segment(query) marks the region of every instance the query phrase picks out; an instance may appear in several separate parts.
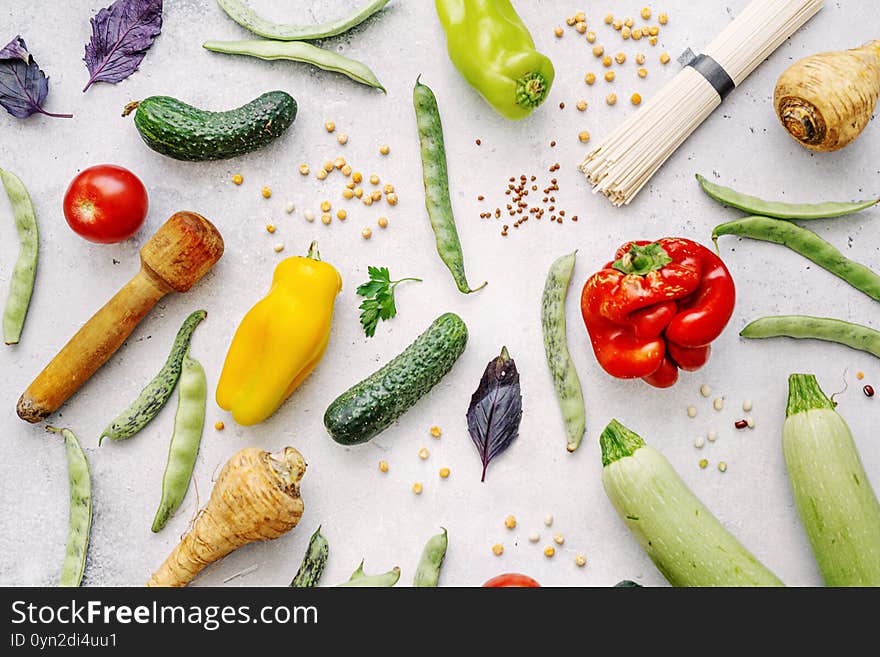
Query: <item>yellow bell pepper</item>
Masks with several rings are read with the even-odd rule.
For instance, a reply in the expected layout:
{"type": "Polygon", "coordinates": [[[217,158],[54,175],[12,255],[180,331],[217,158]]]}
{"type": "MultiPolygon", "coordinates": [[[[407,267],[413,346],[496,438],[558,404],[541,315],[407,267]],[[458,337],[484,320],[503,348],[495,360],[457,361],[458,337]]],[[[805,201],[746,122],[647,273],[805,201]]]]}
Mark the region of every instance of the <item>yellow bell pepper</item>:
{"type": "Polygon", "coordinates": [[[316,242],[312,242],[307,257],[289,257],[276,266],[269,294],[258,302],[244,317],[234,336],[226,358],[217,388],[216,401],[222,409],[230,411],[237,423],[247,426],[259,423],[272,415],[303,381],[321,360],[328,344],[335,299],[341,290],[342,280],[338,271],[331,265],[321,261],[316,242]]]}

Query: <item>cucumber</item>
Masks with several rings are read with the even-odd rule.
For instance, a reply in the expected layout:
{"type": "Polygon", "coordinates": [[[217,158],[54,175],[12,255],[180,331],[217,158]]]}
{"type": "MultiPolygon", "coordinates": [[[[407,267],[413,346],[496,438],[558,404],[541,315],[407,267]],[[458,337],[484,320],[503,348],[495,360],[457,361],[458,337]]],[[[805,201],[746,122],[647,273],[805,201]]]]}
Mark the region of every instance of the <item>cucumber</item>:
{"type": "Polygon", "coordinates": [[[271,91],[236,109],[223,112],[212,112],[199,109],[168,96],[152,96],[126,106],[123,117],[136,110],[134,123],[142,139],[152,150],[177,160],[200,161],[227,159],[265,147],[285,132],[294,121],[297,113],[297,102],[285,91],[271,91]]]}
{"type": "Polygon", "coordinates": [[[783,586],[782,582],[747,550],[715,517],[690,490],[660,452],[645,444],[643,439],[613,419],[600,436],[603,463],[602,482],[606,493],[622,520],[660,571],[673,586],[783,586]]]}
{"type": "Polygon", "coordinates": [[[427,393],[448,373],[465,349],[468,336],[467,327],[459,316],[452,312],[442,315],[404,351],[380,369],[336,398],[327,409],[324,416],[324,424],[331,437],[340,444],[353,445],[367,442],[388,427],[427,393]]]}
{"type": "Polygon", "coordinates": [[[305,556],[299,569],[289,586],[294,587],[316,587],[323,573],[329,553],[329,544],[325,537],[320,533],[321,527],[319,526],[310,539],[305,556]]]}
{"type": "Polygon", "coordinates": [[[783,451],[794,500],[826,586],[880,586],[880,505],[865,471],[849,428],[819,386],[813,374],[792,374],[789,379],[789,396],[782,436],[783,451]]]}

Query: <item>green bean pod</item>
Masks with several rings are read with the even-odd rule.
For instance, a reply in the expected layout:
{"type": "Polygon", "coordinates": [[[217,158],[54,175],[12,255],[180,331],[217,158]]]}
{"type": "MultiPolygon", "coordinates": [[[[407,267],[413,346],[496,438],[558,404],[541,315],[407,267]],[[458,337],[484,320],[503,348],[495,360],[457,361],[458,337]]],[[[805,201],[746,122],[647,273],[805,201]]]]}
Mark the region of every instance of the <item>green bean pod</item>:
{"type": "Polygon", "coordinates": [[[432,90],[417,79],[413,93],[413,100],[418,127],[426,202],[426,207],[435,236],[438,253],[451,272],[458,288],[463,293],[468,294],[482,289],[487,283],[483,283],[475,289],[471,289],[466,278],[462,249],[455,222],[450,200],[447,165],[442,125],[436,98],[432,90]]]}
{"type": "Polygon", "coordinates": [[[695,177],[706,194],[715,200],[725,205],[742,210],[752,215],[788,220],[809,220],[838,217],[856,213],[876,205],[880,199],[876,199],[854,202],[826,202],[810,204],[799,204],[769,201],[753,196],[743,194],[731,188],[712,183],[698,173],[695,177]]]}
{"type": "Polygon", "coordinates": [[[310,25],[294,25],[274,23],[261,17],[241,0],[217,0],[220,7],[232,20],[253,33],[265,38],[283,41],[315,40],[339,35],[360,24],[387,5],[390,0],[372,0],[344,16],[320,24],[310,25]]]}
{"type": "Polygon", "coordinates": [[[764,317],[750,323],[740,332],[740,336],[750,339],[759,339],[779,337],[788,337],[796,339],[812,339],[838,343],[854,349],[867,352],[880,358],[880,331],[858,324],[836,319],[792,315],[764,317]]]}
{"type": "Polygon", "coordinates": [[[321,69],[342,74],[355,81],[386,92],[384,87],[373,72],[363,63],[343,56],[337,53],[302,42],[296,41],[287,42],[260,40],[226,41],[210,40],[202,44],[204,48],[213,52],[254,57],[269,61],[286,60],[310,64],[321,69]]]}
{"type": "Polygon", "coordinates": [[[142,391],[136,400],[116,417],[100,435],[99,446],[105,437],[115,441],[128,439],[137,433],[156,417],[170,397],[180,377],[183,360],[188,353],[190,341],[194,330],[207,315],[206,311],[199,310],[190,314],[183,323],[176,336],[170,353],[163,367],[142,391]]]}
{"type": "Polygon", "coordinates": [[[33,292],[38,258],[39,238],[35,214],[29,194],[20,179],[11,172],[0,169],[0,177],[9,198],[20,243],[19,255],[12,273],[9,292],[3,316],[3,333],[5,344],[12,345],[19,342],[33,292]]]}
{"type": "Polygon", "coordinates": [[[366,575],[363,570],[363,560],[358,568],[347,582],[337,585],[337,587],[363,587],[367,588],[392,587],[396,584],[400,576],[400,568],[396,566],[389,572],[376,575],[366,575]]]}
{"type": "Polygon", "coordinates": [[[178,390],[178,403],[165,471],[163,476],[161,500],[151,527],[152,532],[159,532],[180,506],[188,490],[199,449],[206,415],[207,384],[204,370],[200,363],[187,354],[183,361],[178,390]]]}
{"type": "Polygon", "coordinates": [[[316,587],[323,573],[329,553],[329,544],[327,540],[321,533],[320,525],[311,537],[301,565],[289,587],[316,587]]]}
{"type": "Polygon", "coordinates": [[[783,245],[807,258],[873,299],[880,302],[880,276],[869,268],[845,257],[838,249],[811,231],[788,222],[766,217],[753,216],[719,225],[713,230],[712,238],[715,243],[721,235],[736,235],[783,245]]]}
{"type": "Polygon", "coordinates": [[[414,576],[413,587],[437,587],[443,562],[447,551],[448,541],[446,528],[442,528],[442,532],[430,538],[424,548],[414,576]]]}
{"type": "Polygon", "coordinates": [[[542,324],[545,354],[562,414],[567,438],[567,452],[573,452],[579,447],[585,430],[585,408],[582,388],[567,345],[565,302],[576,259],[576,251],[556,259],[549,269],[542,297],[542,324]]]}
{"type": "Polygon", "coordinates": [[[76,587],[80,586],[84,572],[88,548],[92,515],[92,504],[91,481],[88,461],[74,433],[67,428],[59,429],[47,426],[48,431],[61,434],[64,439],[67,453],[70,494],[70,514],[68,536],[64,560],[62,566],[59,587],[76,587]]]}

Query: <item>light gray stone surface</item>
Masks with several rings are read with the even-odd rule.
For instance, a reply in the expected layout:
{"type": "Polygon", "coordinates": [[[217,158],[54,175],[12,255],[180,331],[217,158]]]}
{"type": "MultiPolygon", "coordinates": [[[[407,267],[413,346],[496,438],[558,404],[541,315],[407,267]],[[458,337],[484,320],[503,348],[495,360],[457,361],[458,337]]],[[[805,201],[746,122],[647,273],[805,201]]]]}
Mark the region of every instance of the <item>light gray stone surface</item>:
{"type": "MultiPolygon", "coordinates": [[[[227,585],[284,585],[296,571],[310,535],[320,522],[332,548],[323,583],[341,582],[365,557],[368,572],[399,566],[408,585],[426,538],[445,526],[451,541],[441,583],[473,586],[500,572],[526,572],[547,585],[611,585],[624,577],[655,586],[664,581],[618,520],[601,487],[597,435],[615,416],[662,450],[697,494],[752,551],[790,585],[821,583],[790,495],[779,443],[789,372],[815,372],[827,393],[848,389],[836,396],[876,488],[880,485],[879,401],[864,398],[855,371],[880,388],[880,366],[871,356],[826,343],[744,342],[736,334],[749,320],[771,313],[807,313],[878,324],[877,303],[783,247],[725,237],[720,249],[739,286],[736,313],[706,367],[667,391],[611,379],[596,365],[578,310],[582,283],[626,240],[678,235],[708,243],[712,225],[739,216],[702,195],[692,177],[695,171],[761,195],[795,200],[852,199],[878,195],[880,128],[871,124],[858,142],[836,154],[812,154],[794,143],[777,124],[770,101],[776,78],[792,60],[817,51],[850,47],[876,36],[877,6],[855,0],[833,2],[754,73],[678,152],[630,207],[618,210],[591,194],[575,166],[586,152],[632,111],[631,92],[648,97],[678,69],[658,64],[658,54],[703,46],[746,2],[666,2],[652,6],[671,15],[658,46],[624,41],[600,20],[607,10],[635,17],[644,2],[590,3],[589,18],[609,52],[629,55],[614,84],[584,85],[586,71],[603,72],[586,43],[569,29],[560,41],[552,33],[579,4],[546,0],[515,2],[540,48],[554,59],[558,77],[546,105],[527,120],[513,124],[496,115],[459,76],[446,57],[442,32],[428,0],[393,1],[376,19],[324,45],[368,63],[388,88],[387,96],[307,65],[223,56],[202,50],[202,40],[249,38],[210,0],[166,0],[164,31],[135,75],[118,85],[99,84],[81,94],[88,75],[81,57],[99,1],[6,0],[0,7],[0,41],[20,33],[51,81],[47,110],[76,114],[72,121],[35,116],[22,122],[0,111],[0,166],[18,172],[34,198],[42,240],[37,286],[21,345],[0,349],[0,437],[0,584],[52,585],[57,581],[66,537],[68,506],[65,453],[58,438],[17,419],[13,409],[20,393],[57,350],[138,268],[138,249],[175,210],[196,210],[214,221],[226,239],[226,254],[213,272],[190,292],[162,300],[118,353],[50,421],[76,430],[88,454],[94,479],[94,522],[85,585],[141,585],[166,556],[209,494],[216,470],[239,448],[297,446],[309,460],[302,490],[306,511],[299,527],[276,542],[246,547],[204,572],[197,584],[214,585],[254,565],[257,570],[227,585]],[[283,257],[302,252],[313,238],[344,278],[327,355],[309,379],[273,417],[258,427],[240,428],[213,402],[213,392],[231,336],[245,311],[267,291],[273,268],[283,257]],[[161,534],[149,530],[158,499],[177,396],[143,432],[126,443],[97,446],[98,433],[160,367],[183,317],[198,307],[210,313],[191,346],[210,378],[208,420],[190,494],[161,534]],[[371,444],[349,449],[336,445],[322,429],[322,411],[335,396],[399,352],[442,311],[460,312],[471,330],[467,352],[438,388],[371,444]],[[290,133],[265,150],[218,164],[176,162],[149,151],[120,111],[128,101],[165,93],[210,109],[228,109],[276,87],[293,93],[301,109],[290,133]],[[471,282],[490,280],[485,291],[460,296],[436,253],[425,211],[410,89],[419,73],[438,95],[445,126],[453,200],[471,282]],[[105,161],[127,166],[142,178],[150,193],[150,217],[135,239],[113,246],[87,244],[66,227],[60,206],[66,186],[79,169],[105,161]],[[569,342],[587,397],[588,431],[580,451],[569,455],[543,352],[538,313],[545,272],[554,258],[576,247],[578,261],[567,310],[569,342]],[[484,365],[507,344],[521,372],[525,411],[519,440],[490,466],[485,484],[463,417],[484,365]],[[558,203],[581,220],[560,225],[531,221],[502,239],[499,220],[480,220],[478,213],[503,202],[507,176],[533,173],[546,185],[552,163],[560,162],[558,203]],[[323,183],[296,170],[341,155],[365,174],[377,173],[399,191],[398,207],[345,204],[350,218],[329,227],[302,218],[325,198],[342,207],[340,174],[323,183]],[[393,275],[426,279],[398,288],[399,316],[366,340],[359,325],[355,287],[366,279],[366,265],[388,265],[393,275]],[[754,400],[754,431],[734,431],[744,398],[754,400]],[[721,413],[698,393],[704,382],[727,401],[721,413]],[[351,136],[344,148],[322,129],[327,118],[351,136]],[[541,554],[557,531],[566,539],[552,561],[541,554]],[[634,54],[647,52],[649,78],[636,78],[634,54]],[[697,451],[693,439],[713,428],[719,439],[697,451]],[[615,108],[603,102],[611,89],[621,98],[615,108]],[[583,128],[593,133],[590,146],[576,140],[583,128]],[[507,513],[519,520],[513,532],[502,525],[507,513]],[[439,442],[428,435],[430,425],[443,427],[439,442]],[[382,213],[391,218],[388,230],[375,227],[382,213]],[[590,102],[585,114],[574,109],[579,97],[590,102]],[[376,152],[382,142],[393,148],[387,159],[376,152]],[[409,492],[416,480],[425,486],[421,497],[409,492]],[[373,226],[372,240],[361,239],[362,226],[373,226]],[[497,542],[506,547],[500,559],[489,550],[497,542]],[[245,176],[241,188],[230,183],[233,172],[245,176]],[[391,464],[385,476],[376,469],[380,458],[391,464]],[[272,199],[260,198],[262,185],[272,186],[272,199]],[[573,561],[579,552],[589,561],[582,570],[573,561]],[[441,466],[452,468],[449,480],[438,479],[441,466]],[[416,455],[423,445],[432,453],[426,462],[416,455]],[[690,403],[699,409],[695,420],[685,415],[690,403]],[[272,237],[263,228],[268,221],[279,227],[272,237]]],[[[880,268],[875,211],[810,225],[851,257],[880,268]]],[[[271,18],[304,21],[331,15],[353,3],[253,0],[254,7],[271,18]],[[312,14],[296,15],[302,4],[315,4],[312,14]]],[[[5,295],[17,248],[7,200],[0,199],[0,287],[5,295]]]]}

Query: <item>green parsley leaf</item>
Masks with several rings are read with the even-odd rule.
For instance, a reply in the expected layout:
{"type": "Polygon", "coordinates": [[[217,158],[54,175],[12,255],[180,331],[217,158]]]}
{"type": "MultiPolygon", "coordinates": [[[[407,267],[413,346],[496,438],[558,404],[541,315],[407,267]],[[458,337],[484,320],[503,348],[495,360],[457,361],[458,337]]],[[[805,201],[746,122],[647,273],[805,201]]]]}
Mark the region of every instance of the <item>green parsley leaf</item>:
{"type": "Polygon", "coordinates": [[[376,267],[368,266],[368,272],[370,280],[357,288],[356,293],[365,298],[358,308],[362,311],[359,319],[367,337],[373,337],[379,320],[386,321],[396,316],[397,311],[394,296],[394,289],[400,282],[411,281],[421,282],[421,279],[413,278],[406,278],[392,281],[389,270],[384,267],[376,267]]]}

